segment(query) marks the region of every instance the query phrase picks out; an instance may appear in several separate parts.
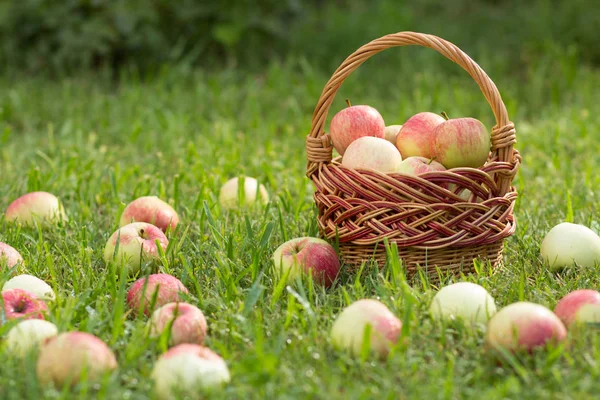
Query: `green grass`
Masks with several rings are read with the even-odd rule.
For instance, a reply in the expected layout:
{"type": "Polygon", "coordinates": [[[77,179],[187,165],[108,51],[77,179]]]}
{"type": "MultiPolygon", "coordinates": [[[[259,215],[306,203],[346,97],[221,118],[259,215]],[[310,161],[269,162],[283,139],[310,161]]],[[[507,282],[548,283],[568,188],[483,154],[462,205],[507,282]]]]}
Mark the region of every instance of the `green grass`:
{"type": "MultiPolygon", "coordinates": [[[[189,301],[201,307],[209,322],[207,345],[227,359],[233,382],[210,398],[412,398],[416,399],[593,398],[598,394],[600,343],[596,331],[572,339],[570,345],[499,366],[483,352],[483,333],[436,324],[426,312],[437,286],[426,282],[405,282],[398,262],[392,262],[381,271],[366,269],[358,276],[345,274],[334,288],[327,290],[303,282],[284,287],[271,274],[271,254],[284,239],[317,234],[312,184],[305,176],[304,136],[308,133],[312,110],[328,76],[301,59],[282,65],[273,63],[260,75],[246,75],[233,70],[209,73],[172,68],[145,79],[129,73],[118,85],[101,74],[53,80],[16,75],[0,77],[0,209],[27,191],[46,190],[61,196],[70,222],[51,230],[19,228],[0,221],[0,240],[17,247],[27,262],[21,270],[44,278],[59,294],[48,317],[63,331],[79,329],[103,338],[117,354],[120,369],[100,385],[81,384],[70,391],[41,388],[35,380],[35,354],[20,362],[1,348],[0,399],[76,398],[141,399],[153,397],[149,376],[154,361],[165,348],[146,337],[145,320],[127,316],[123,298],[132,277],[125,281],[102,261],[102,251],[126,203],[141,195],[154,194],[170,201],[181,214],[181,229],[173,236],[161,269],[180,278],[192,293],[189,301]],[[403,320],[408,342],[395,348],[387,361],[356,360],[334,350],[327,335],[335,317],[348,302],[365,297],[380,299],[403,320]],[[266,208],[225,213],[216,202],[221,183],[240,173],[256,177],[267,185],[272,201],[266,208]]],[[[506,242],[506,268],[493,274],[485,267],[480,274],[461,278],[484,285],[501,306],[525,299],[553,308],[559,298],[575,288],[597,288],[600,278],[595,270],[550,273],[538,258],[540,240],[550,227],[568,218],[597,229],[600,110],[600,74],[563,59],[547,59],[521,71],[508,70],[494,78],[504,97],[515,125],[524,162],[515,182],[521,195],[516,209],[518,232],[506,242]]],[[[401,123],[416,111],[447,111],[451,116],[472,115],[492,127],[492,115],[481,94],[465,73],[446,75],[433,64],[382,68],[384,57],[371,61],[343,87],[333,108],[340,109],[345,98],[377,107],[388,123],[401,123]]],[[[475,57],[485,69],[489,66],[494,58],[475,57]]],[[[3,336],[12,324],[0,326],[3,336]]]]}

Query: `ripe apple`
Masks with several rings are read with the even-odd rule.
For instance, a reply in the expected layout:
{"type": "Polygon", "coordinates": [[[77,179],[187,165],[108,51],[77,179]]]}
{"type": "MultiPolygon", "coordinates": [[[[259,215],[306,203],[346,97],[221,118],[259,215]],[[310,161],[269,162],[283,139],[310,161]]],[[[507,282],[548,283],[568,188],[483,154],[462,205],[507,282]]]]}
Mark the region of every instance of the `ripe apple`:
{"type": "Polygon", "coordinates": [[[127,267],[130,274],[135,274],[140,270],[142,261],[156,261],[159,257],[157,242],[165,251],[168,245],[168,240],[162,231],[155,226],[148,223],[140,222],[136,222],[122,227],[112,234],[105,247],[104,254],[104,260],[107,264],[115,258],[119,262],[124,262],[127,267]],[[118,244],[118,249],[115,256],[115,250],[118,244]]]}
{"type": "Polygon", "coordinates": [[[445,171],[446,169],[443,165],[433,160],[422,157],[413,156],[405,159],[400,163],[396,172],[412,175],[419,175],[426,172],[445,171]]]}
{"type": "Polygon", "coordinates": [[[402,125],[389,125],[391,126],[386,126],[384,132],[384,138],[395,146],[396,145],[396,141],[398,134],[402,127],[402,125]]]}
{"type": "Polygon", "coordinates": [[[172,348],[160,356],[154,366],[151,374],[158,399],[167,400],[178,398],[198,399],[203,398],[199,390],[203,388],[212,388],[220,386],[230,381],[230,373],[224,360],[208,348],[195,344],[181,344],[172,348]]]}
{"type": "Polygon", "coordinates": [[[121,227],[125,226],[133,222],[144,222],[152,224],[159,228],[165,233],[169,228],[174,231],[179,221],[179,218],[176,211],[167,203],[155,196],[145,196],[137,199],[128,204],[124,210],[121,217],[120,222],[121,227]]]}
{"type": "Polygon", "coordinates": [[[449,169],[459,167],[470,167],[477,168],[483,166],[487,159],[490,149],[490,135],[481,121],[473,118],[457,118],[447,120],[436,127],[433,136],[433,148],[436,160],[449,169]]]}
{"type": "Polygon", "coordinates": [[[146,277],[140,278],[132,285],[127,295],[127,303],[130,309],[137,313],[140,309],[146,315],[150,315],[151,311],[156,307],[160,307],[168,303],[181,301],[180,293],[190,293],[180,280],[169,274],[153,274],[146,277]],[[155,301],[154,305],[151,301],[155,301]]]}
{"type": "Polygon", "coordinates": [[[20,197],[12,202],[8,207],[5,214],[6,221],[12,221],[26,225],[32,226],[37,222],[44,224],[66,220],[66,216],[63,208],[58,198],[50,193],[44,192],[31,192],[20,197]]]}
{"type": "Polygon", "coordinates": [[[12,268],[18,265],[23,263],[23,258],[16,249],[7,244],[0,242],[0,266],[6,265],[8,268],[12,268]]]}
{"type": "Polygon", "coordinates": [[[51,301],[55,300],[55,294],[52,288],[44,281],[34,276],[26,274],[22,274],[12,278],[5,283],[2,288],[2,292],[12,289],[22,289],[32,294],[39,299],[46,301],[51,301]]]}
{"type": "Polygon", "coordinates": [[[556,270],[566,267],[570,267],[575,264],[584,268],[594,268],[600,261],[600,237],[592,230],[582,225],[565,222],[557,225],[550,230],[543,240],[540,251],[543,259],[549,265],[551,269],[556,270]]]}
{"type": "Polygon", "coordinates": [[[45,313],[49,310],[45,302],[37,298],[33,294],[21,289],[10,289],[8,290],[3,290],[1,294],[3,299],[4,309],[4,318],[9,319],[23,318],[24,319],[45,319],[45,313]]]}
{"type": "Polygon", "coordinates": [[[600,323],[600,292],[593,290],[582,289],[571,292],[562,298],[555,307],[554,312],[561,320],[568,328],[575,323],[600,323]]]}
{"type": "Polygon", "coordinates": [[[340,264],[338,256],[334,248],[326,241],[318,238],[310,237],[301,237],[289,240],[278,247],[274,253],[273,258],[276,271],[283,276],[288,275],[288,279],[294,279],[302,273],[306,273],[312,275],[313,279],[326,287],[330,287],[335,280],[340,270],[340,264]]]}
{"type": "Polygon", "coordinates": [[[563,341],[566,337],[566,328],[559,318],[551,311],[542,305],[526,302],[518,302],[509,305],[498,311],[489,321],[485,340],[487,345],[494,349],[503,348],[512,352],[522,350],[531,352],[535,348],[543,347],[550,343],[563,341]]]}
{"type": "Polygon", "coordinates": [[[39,319],[29,319],[27,320],[23,320],[9,330],[5,341],[7,350],[12,354],[23,357],[29,352],[36,348],[39,348],[45,341],[45,340],[58,334],[58,328],[51,322],[39,319]]]}
{"type": "Polygon", "coordinates": [[[383,139],[384,137],[385,124],[383,118],[375,108],[365,105],[348,106],[336,114],[332,119],[330,125],[330,136],[334,147],[340,155],[344,155],[346,150],[350,144],[359,138],[364,137],[375,137],[383,139]]]}
{"type": "Polygon", "coordinates": [[[437,319],[452,320],[459,318],[469,323],[486,323],[492,315],[496,314],[496,306],[493,297],[488,293],[486,289],[477,284],[469,282],[459,282],[444,287],[437,292],[433,299],[429,310],[432,316],[437,319]]]}
{"type": "Polygon", "coordinates": [[[424,157],[431,160],[435,155],[433,148],[433,140],[434,132],[438,125],[446,121],[443,117],[437,114],[429,112],[421,112],[409,118],[402,127],[396,138],[396,146],[399,150],[403,158],[415,156],[424,157]]]}
{"type": "Polygon", "coordinates": [[[364,344],[365,332],[368,326],[370,327],[369,350],[381,358],[387,356],[391,347],[399,340],[402,324],[400,320],[382,303],[376,300],[370,299],[363,299],[354,302],[343,310],[339,315],[332,326],[331,337],[333,345],[338,348],[349,351],[352,355],[356,356],[360,355],[364,344]]]}
{"type": "Polygon", "coordinates": [[[182,302],[173,302],[164,305],[153,312],[149,322],[150,328],[150,336],[155,338],[161,335],[165,329],[168,329],[171,323],[169,343],[172,346],[184,343],[202,344],[207,332],[207,323],[202,311],[193,305],[182,302]]]}
{"type": "Polygon", "coordinates": [[[396,172],[402,160],[400,153],[397,148],[385,139],[369,136],[365,136],[357,139],[348,146],[342,159],[342,164],[348,168],[361,169],[371,169],[386,173],[396,172]]]}
{"type": "Polygon", "coordinates": [[[261,183],[260,186],[255,178],[248,177],[244,177],[244,190],[239,193],[239,179],[237,177],[229,180],[221,187],[219,198],[219,202],[224,209],[236,209],[240,204],[243,206],[250,206],[256,203],[263,204],[267,204],[269,200],[269,196],[265,187],[261,183]],[[243,196],[240,200],[239,194],[243,196]]]}
{"type": "Polygon", "coordinates": [[[41,349],[36,369],[39,382],[43,385],[52,383],[58,387],[74,385],[81,379],[84,372],[87,381],[98,381],[101,377],[117,368],[117,363],[114,353],[102,340],[89,333],[74,331],[60,334],[47,340],[41,349]]]}

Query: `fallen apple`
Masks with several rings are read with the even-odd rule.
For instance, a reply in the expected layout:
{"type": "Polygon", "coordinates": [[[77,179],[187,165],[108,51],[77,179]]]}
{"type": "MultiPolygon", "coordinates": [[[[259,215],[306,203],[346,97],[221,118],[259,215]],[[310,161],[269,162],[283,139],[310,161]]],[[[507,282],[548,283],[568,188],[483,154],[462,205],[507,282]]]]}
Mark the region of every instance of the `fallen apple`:
{"type": "Polygon", "coordinates": [[[230,381],[230,373],[224,360],[208,348],[195,344],[181,344],[172,348],[159,357],[153,368],[151,375],[157,397],[161,400],[168,400],[177,398],[198,399],[206,398],[199,390],[218,387],[230,381]]]}
{"type": "Polygon", "coordinates": [[[447,120],[436,127],[433,136],[433,148],[435,159],[448,169],[460,167],[468,167],[477,168],[483,166],[487,159],[490,149],[490,135],[481,121],[473,118],[457,118],[447,120]]]}
{"type": "Polygon", "coordinates": [[[446,120],[440,115],[429,112],[421,112],[411,117],[407,120],[398,134],[395,143],[403,158],[417,156],[432,159],[435,155],[433,150],[434,136],[434,132],[438,125],[446,120]]]}
{"type": "Polygon", "coordinates": [[[5,346],[9,353],[20,357],[24,357],[28,353],[40,347],[45,341],[45,340],[58,334],[58,328],[51,322],[39,319],[28,319],[21,321],[10,329],[5,340],[5,346]]]}
{"type": "Polygon", "coordinates": [[[117,361],[111,349],[100,339],[88,333],[75,331],[60,334],[47,340],[41,349],[36,368],[38,379],[42,385],[53,384],[58,387],[74,385],[84,377],[88,381],[94,382],[117,368],[117,361]]]}
{"type": "Polygon", "coordinates": [[[444,287],[437,292],[432,301],[429,309],[430,313],[435,319],[450,320],[461,319],[469,323],[486,323],[489,319],[496,311],[496,306],[493,297],[482,286],[469,282],[459,282],[444,287]]]}
{"type": "Polygon", "coordinates": [[[44,225],[66,220],[66,216],[63,208],[58,198],[50,193],[44,192],[31,192],[20,197],[12,202],[8,207],[5,214],[5,220],[11,221],[31,226],[37,222],[44,225]]]}
{"type": "Polygon", "coordinates": [[[219,198],[219,202],[224,209],[234,209],[242,206],[250,206],[256,204],[267,204],[269,200],[269,196],[265,187],[254,178],[248,177],[244,177],[244,183],[243,190],[240,190],[239,185],[239,180],[237,177],[229,180],[221,187],[219,198]]]}
{"type": "Polygon", "coordinates": [[[344,155],[349,145],[358,139],[364,137],[376,137],[382,139],[384,138],[385,123],[381,115],[375,108],[365,105],[357,105],[355,106],[350,106],[338,112],[332,119],[330,125],[330,136],[334,147],[340,155],[344,155]]]}
{"type": "Polygon", "coordinates": [[[396,172],[411,175],[419,175],[428,172],[432,172],[445,171],[446,169],[443,165],[433,160],[422,157],[413,156],[405,159],[400,163],[396,171],[396,172]]]}
{"type": "Polygon", "coordinates": [[[184,343],[198,344],[202,344],[207,333],[207,323],[202,311],[193,305],[182,302],[173,302],[164,305],[153,312],[149,322],[150,330],[150,337],[156,338],[163,334],[164,330],[170,328],[169,345],[173,346],[184,343]]]}
{"type": "Polygon", "coordinates": [[[555,307],[554,312],[568,328],[574,324],[585,324],[589,323],[600,324],[600,292],[593,290],[583,289],[571,292],[562,298],[555,307]]]}
{"type": "Polygon", "coordinates": [[[547,234],[543,240],[540,251],[543,260],[554,270],[575,265],[585,268],[593,268],[600,263],[600,237],[590,229],[582,225],[565,222],[554,226],[547,234]]]}
{"type": "Polygon", "coordinates": [[[397,148],[385,139],[369,136],[365,136],[357,139],[350,144],[347,148],[342,159],[342,165],[349,168],[360,169],[370,169],[385,173],[389,173],[397,171],[402,160],[400,153],[397,148]]]}
{"type": "Polygon", "coordinates": [[[5,265],[9,268],[15,267],[19,264],[23,264],[23,258],[16,249],[7,244],[0,242],[0,267],[5,265]]]}
{"type": "Polygon", "coordinates": [[[400,338],[402,323],[383,303],[372,299],[363,299],[354,302],[344,309],[339,315],[332,326],[331,335],[332,342],[335,347],[348,351],[355,356],[359,356],[366,345],[370,351],[380,357],[386,357],[392,347],[400,338]],[[366,335],[366,330],[370,330],[370,336],[366,335]],[[370,342],[365,343],[365,337],[370,342]]]}
{"type": "Polygon", "coordinates": [[[48,310],[48,308],[45,302],[35,297],[32,293],[19,289],[11,289],[7,290],[3,290],[1,294],[2,296],[4,307],[4,318],[9,319],[15,319],[19,318],[28,319],[45,319],[45,315],[48,310]]]}
{"type": "Polygon", "coordinates": [[[3,285],[2,290],[3,292],[11,289],[22,289],[32,294],[39,299],[46,301],[51,301],[55,300],[55,294],[52,288],[44,281],[34,276],[26,274],[22,274],[14,277],[9,280],[3,285]]]}
{"type": "Polygon", "coordinates": [[[155,196],[145,196],[137,199],[128,204],[121,215],[120,226],[122,227],[134,222],[145,222],[156,226],[166,233],[169,228],[173,232],[179,222],[179,218],[177,212],[167,203],[155,196]]]}
{"type": "Polygon", "coordinates": [[[180,280],[169,274],[153,274],[146,277],[140,278],[130,288],[127,295],[127,305],[135,312],[141,311],[148,316],[154,308],[163,306],[168,303],[181,301],[181,294],[190,293],[180,280]]]}
{"type": "Polygon", "coordinates": [[[338,256],[335,250],[329,243],[324,240],[312,237],[301,237],[293,239],[287,241],[278,247],[274,253],[273,258],[276,272],[282,276],[287,275],[290,280],[294,279],[302,274],[310,274],[316,282],[329,288],[335,280],[340,270],[340,264],[338,256]]]}

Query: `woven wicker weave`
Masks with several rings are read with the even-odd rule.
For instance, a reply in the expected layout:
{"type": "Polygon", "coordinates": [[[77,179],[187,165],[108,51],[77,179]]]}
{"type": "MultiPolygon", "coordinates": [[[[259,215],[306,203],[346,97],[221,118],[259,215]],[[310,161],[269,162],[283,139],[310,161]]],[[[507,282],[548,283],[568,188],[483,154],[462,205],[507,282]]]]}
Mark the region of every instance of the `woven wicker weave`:
{"type": "Polygon", "coordinates": [[[483,70],[455,45],[435,36],[411,32],[401,32],[379,38],[361,47],[345,60],[327,83],[314,111],[311,130],[306,140],[307,158],[307,174],[315,183],[314,199],[318,209],[318,224],[322,237],[339,243],[340,255],[347,267],[353,268],[368,260],[375,260],[381,265],[385,262],[386,254],[383,238],[397,244],[399,254],[409,275],[421,267],[427,274],[435,276],[437,267],[443,271],[472,271],[474,259],[488,260],[495,267],[502,263],[503,240],[515,232],[513,210],[517,194],[511,183],[521,162],[519,154],[513,147],[516,142],[514,125],[509,121],[506,108],[495,85],[483,70]],[[431,172],[415,176],[396,174],[385,174],[370,170],[356,170],[340,165],[340,158],[332,159],[333,143],[324,128],[330,106],[338,90],[346,78],[368,58],[388,48],[407,45],[418,45],[434,49],[466,70],[479,86],[494,113],[496,123],[491,133],[492,148],[486,163],[482,168],[458,168],[441,172],[431,172]],[[462,199],[460,193],[467,193],[468,198],[462,199]]]}

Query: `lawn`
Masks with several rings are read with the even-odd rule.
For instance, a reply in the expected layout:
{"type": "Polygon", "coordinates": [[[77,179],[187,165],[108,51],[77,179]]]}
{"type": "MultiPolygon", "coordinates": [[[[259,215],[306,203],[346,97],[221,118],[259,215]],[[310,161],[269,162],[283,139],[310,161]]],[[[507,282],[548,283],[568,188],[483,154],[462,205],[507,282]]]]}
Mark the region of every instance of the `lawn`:
{"type": "MultiPolygon", "coordinates": [[[[284,288],[271,272],[271,252],[287,238],[317,235],[312,183],[306,177],[304,139],[309,130],[312,111],[328,76],[308,60],[297,58],[283,64],[274,61],[261,73],[246,74],[231,68],[216,72],[202,72],[172,66],[147,77],[125,72],[118,83],[101,73],[54,79],[6,73],[0,80],[0,210],[24,192],[46,190],[62,198],[70,221],[63,226],[45,230],[16,227],[0,220],[0,239],[21,251],[27,265],[19,270],[41,277],[54,287],[59,298],[52,304],[49,317],[62,331],[81,330],[95,334],[107,342],[117,355],[119,370],[99,385],[82,384],[63,392],[38,386],[35,373],[35,354],[21,362],[1,348],[0,399],[77,398],[138,399],[152,398],[151,368],[164,347],[146,337],[145,318],[132,318],[124,307],[124,295],[135,276],[124,280],[102,261],[103,246],[117,226],[121,210],[134,198],[152,193],[167,200],[178,210],[182,222],[159,269],[179,277],[191,292],[190,301],[202,309],[210,323],[207,345],[226,359],[233,382],[209,398],[324,398],[498,399],[511,398],[594,399],[600,390],[600,341],[595,330],[570,339],[569,345],[498,365],[483,351],[483,332],[443,326],[431,320],[426,310],[440,283],[405,280],[394,262],[380,270],[364,269],[360,275],[345,274],[331,290],[296,282],[284,288]],[[354,359],[333,349],[328,334],[334,319],[344,306],[359,298],[378,298],[403,320],[407,343],[396,347],[386,361],[354,359]],[[272,198],[268,206],[235,212],[222,211],[217,201],[220,185],[241,173],[264,181],[272,198]]],[[[597,219],[600,158],[600,72],[579,66],[569,58],[543,60],[517,72],[496,63],[493,57],[472,55],[490,74],[503,94],[516,130],[523,163],[515,182],[520,195],[516,209],[517,233],[506,241],[505,268],[494,272],[482,267],[480,274],[457,278],[479,283],[488,289],[500,307],[524,299],[553,308],[560,297],[577,288],[598,288],[600,277],[595,270],[571,270],[558,274],[548,271],[539,258],[539,245],[546,231],[565,219],[600,229],[597,219]]],[[[395,71],[382,57],[371,61],[344,85],[332,109],[340,110],[346,97],[378,108],[388,124],[401,123],[417,111],[447,111],[450,116],[475,116],[491,128],[494,118],[479,90],[464,73],[443,63],[441,57],[425,56],[425,60],[438,60],[445,68],[400,65],[395,71]]],[[[0,336],[5,335],[11,324],[0,326],[0,336]]]]}

